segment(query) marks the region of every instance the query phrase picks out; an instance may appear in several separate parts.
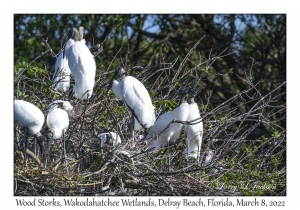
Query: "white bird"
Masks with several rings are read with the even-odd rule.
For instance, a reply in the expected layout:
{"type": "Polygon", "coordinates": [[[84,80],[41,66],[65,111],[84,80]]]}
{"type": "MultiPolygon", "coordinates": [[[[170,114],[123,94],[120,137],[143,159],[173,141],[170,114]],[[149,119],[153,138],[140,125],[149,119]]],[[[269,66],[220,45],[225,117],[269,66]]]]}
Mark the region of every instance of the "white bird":
{"type": "Polygon", "coordinates": [[[189,113],[189,105],[185,99],[185,92],[184,90],[180,90],[180,104],[178,107],[171,111],[165,113],[158,118],[150,129],[147,136],[156,138],[149,147],[149,149],[154,148],[157,150],[161,149],[164,146],[170,144],[168,143],[173,143],[178,139],[183,128],[183,124],[179,123],[172,123],[166,130],[166,128],[173,120],[182,121],[186,121],[189,113]],[[165,130],[163,133],[161,131],[165,130]],[[156,136],[159,135],[158,137],[156,136]]]}
{"type": "Polygon", "coordinates": [[[106,143],[114,146],[118,144],[121,144],[121,139],[119,135],[114,132],[105,132],[107,133],[102,133],[98,135],[101,139],[104,145],[106,143]]]}
{"type": "MultiPolygon", "coordinates": [[[[170,149],[170,143],[174,143],[178,139],[183,128],[183,124],[179,123],[174,123],[170,124],[171,123],[173,120],[182,121],[186,121],[189,113],[189,105],[185,99],[185,89],[181,89],[180,92],[180,105],[172,111],[168,112],[165,113],[158,118],[154,124],[150,129],[147,136],[152,137],[157,139],[153,141],[148,148],[149,149],[155,148],[155,150],[160,150],[163,146],[168,145],[169,151],[170,149]],[[167,128],[169,124],[171,125],[167,128]]],[[[169,152],[169,168],[170,166],[170,150],[169,152]]]]}
{"type": "Polygon", "coordinates": [[[47,117],[47,125],[52,134],[52,138],[54,139],[58,139],[62,137],[63,137],[63,150],[65,161],[66,169],[68,172],[66,161],[66,157],[65,140],[64,136],[67,129],[69,125],[69,118],[68,113],[64,110],[58,107],[63,105],[63,102],[58,102],[60,103],[52,103],[47,107],[49,107],[49,111],[47,117]]]}
{"type": "Polygon", "coordinates": [[[68,65],[75,80],[74,93],[75,97],[81,100],[89,99],[92,95],[95,81],[96,65],[93,56],[90,51],[86,45],[85,39],[83,39],[83,27],[80,27],[79,32],[75,30],[74,28],[70,30],[69,34],[72,34],[72,37],[76,37],[78,32],[80,41],[78,41],[64,50],[64,55],[67,61],[68,61],[68,65]]]}
{"type": "Polygon", "coordinates": [[[58,57],[55,64],[55,69],[52,80],[53,82],[53,83],[52,87],[57,91],[61,91],[66,92],[68,89],[69,91],[70,83],[70,76],[71,72],[68,66],[68,64],[66,58],[63,58],[63,52],[61,52],[58,57]]]}
{"type": "Polygon", "coordinates": [[[212,150],[209,150],[207,153],[207,154],[204,161],[203,166],[207,166],[208,165],[212,162],[213,156],[214,155],[212,150]]]}
{"type": "MultiPolygon", "coordinates": [[[[68,65],[68,61],[67,61],[66,57],[62,56],[64,55],[64,51],[62,51],[57,58],[55,65],[54,73],[52,78],[53,84],[52,86],[55,90],[60,91],[67,92],[65,91],[69,90],[70,84],[70,79],[71,71],[68,65]]],[[[80,36],[79,38],[80,34],[75,27],[73,30],[70,30],[68,36],[68,40],[65,45],[64,50],[68,49],[71,45],[75,44],[75,42],[79,41],[81,37],[80,36]]]]}
{"type": "Polygon", "coordinates": [[[193,100],[198,90],[194,88],[189,91],[189,95],[188,97],[190,100],[189,108],[189,112],[187,120],[188,121],[193,121],[192,123],[191,125],[185,125],[186,146],[183,152],[184,157],[187,159],[190,157],[196,159],[198,156],[198,162],[199,160],[201,147],[203,132],[203,124],[202,119],[197,118],[200,118],[200,115],[197,103],[193,100]],[[194,121],[192,120],[194,120],[197,119],[199,120],[194,121]]]}
{"type": "Polygon", "coordinates": [[[28,131],[26,128],[28,128],[31,134],[35,137],[37,142],[40,147],[41,151],[43,150],[43,142],[47,141],[46,140],[46,137],[41,134],[40,132],[44,123],[45,119],[43,112],[37,107],[34,105],[26,101],[20,100],[14,100],[14,119],[21,125],[25,127],[26,127],[23,139],[21,143],[23,150],[23,152],[25,163],[27,159],[26,151],[27,147],[28,135],[28,131]]]}
{"type": "Polygon", "coordinates": [[[130,110],[132,115],[131,138],[133,139],[133,147],[135,139],[134,131],[138,131],[144,128],[150,128],[154,123],[156,118],[154,111],[154,107],[148,92],[145,87],[140,81],[135,78],[131,76],[125,76],[126,72],[123,68],[119,67],[115,72],[113,77],[109,85],[108,91],[111,87],[116,96],[123,100],[127,106],[130,110]]]}

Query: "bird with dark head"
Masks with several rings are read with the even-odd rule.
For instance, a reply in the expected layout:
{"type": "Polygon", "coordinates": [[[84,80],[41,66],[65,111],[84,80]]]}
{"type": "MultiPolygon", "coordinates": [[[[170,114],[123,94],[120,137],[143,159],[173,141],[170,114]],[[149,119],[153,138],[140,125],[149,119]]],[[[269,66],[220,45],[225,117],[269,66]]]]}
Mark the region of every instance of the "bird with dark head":
{"type": "Polygon", "coordinates": [[[107,90],[107,92],[112,88],[114,80],[115,80],[119,81],[123,79],[127,73],[124,68],[120,67],[116,69],[112,78],[109,83],[107,90]]]}
{"type": "Polygon", "coordinates": [[[58,102],[53,102],[48,106],[49,110],[47,117],[47,126],[52,134],[52,138],[55,139],[63,138],[63,151],[65,162],[66,169],[67,173],[68,171],[66,160],[66,156],[65,139],[65,133],[69,125],[69,118],[68,114],[63,108],[64,103],[65,102],[62,101],[58,102]]]}
{"type": "Polygon", "coordinates": [[[65,50],[66,50],[72,45],[79,41],[80,37],[79,31],[75,28],[71,28],[68,33],[68,39],[65,45],[63,50],[58,56],[55,64],[53,77],[52,79],[53,83],[52,87],[57,91],[60,91],[65,92],[69,90],[70,84],[70,79],[71,71],[69,67],[68,62],[65,56],[65,50]]]}
{"type": "MultiPolygon", "coordinates": [[[[168,145],[168,148],[170,148],[170,144],[173,144],[179,137],[183,128],[183,124],[181,123],[173,123],[173,121],[186,121],[189,113],[189,105],[185,99],[186,95],[186,88],[182,87],[179,91],[180,102],[179,106],[174,109],[174,110],[167,112],[160,116],[158,118],[150,129],[148,133],[149,138],[150,137],[155,138],[155,140],[149,145],[148,149],[156,148],[154,149],[158,150],[162,148],[163,146],[168,145]]],[[[169,158],[169,167],[170,165],[170,156],[169,158]]],[[[169,157],[170,155],[170,150],[169,152],[169,157]]]]}
{"type": "Polygon", "coordinates": [[[133,142],[132,147],[134,147],[135,138],[134,131],[138,131],[144,128],[150,128],[154,124],[156,117],[155,118],[154,108],[149,94],[147,90],[143,84],[138,80],[134,77],[130,76],[125,76],[126,72],[124,68],[120,67],[114,72],[114,75],[109,84],[107,91],[112,88],[112,89],[116,96],[123,100],[130,111],[132,116],[131,133],[131,137],[133,142]]]}
{"type": "Polygon", "coordinates": [[[72,74],[74,77],[75,83],[73,91],[74,92],[74,96],[80,100],[86,100],[91,97],[93,93],[93,89],[95,81],[96,68],[96,64],[92,54],[86,45],[86,41],[83,37],[84,29],[83,27],[79,27],[79,31],[75,28],[70,29],[69,34],[69,38],[71,45],[67,47],[69,40],[67,43],[64,52],[64,56],[65,56],[72,74]]]}
{"type": "Polygon", "coordinates": [[[195,102],[194,98],[201,89],[202,88],[192,88],[188,93],[189,108],[189,112],[187,120],[190,124],[185,125],[186,146],[183,152],[183,154],[187,160],[190,157],[196,159],[197,157],[199,162],[199,160],[201,147],[203,132],[203,123],[201,117],[200,119],[200,114],[197,103],[195,102]]]}
{"type": "MultiPolygon", "coordinates": [[[[23,153],[25,162],[27,162],[27,156],[26,152],[28,144],[28,136],[29,138],[28,129],[33,136],[34,136],[38,146],[40,146],[40,150],[43,150],[43,143],[45,142],[46,138],[40,132],[44,123],[45,119],[43,112],[37,107],[34,105],[26,101],[22,100],[14,100],[14,118],[20,125],[24,126],[24,136],[22,142],[21,140],[21,144],[23,151],[22,150],[23,153]]],[[[37,153],[39,150],[34,151],[37,153]]]]}
{"type": "MultiPolygon", "coordinates": [[[[76,42],[80,40],[81,36],[79,31],[77,30],[78,29],[74,27],[70,29],[68,33],[68,39],[72,39],[76,42]]],[[[83,30],[80,31],[83,33],[83,30]]]]}

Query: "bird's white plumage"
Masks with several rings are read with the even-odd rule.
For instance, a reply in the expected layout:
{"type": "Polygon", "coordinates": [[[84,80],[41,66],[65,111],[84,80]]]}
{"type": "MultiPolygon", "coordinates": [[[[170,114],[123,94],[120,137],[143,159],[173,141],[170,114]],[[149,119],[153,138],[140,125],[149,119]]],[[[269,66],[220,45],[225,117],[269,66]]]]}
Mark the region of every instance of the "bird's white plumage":
{"type": "Polygon", "coordinates": [[[43,113],[39,108],[32,104],[26,101],[20,100],[14,100],[14,119],[20,124],[29,128],[31,134],[35,135],[36,134],[40,132],[45,120],[44,114],[43,113]]]}
{"type": "MultiPolygon", "coordinates": [[[[199,120],[196,121],[192,123],[200,122],[199,123],[191,125],[187,125],[185,126],[186,144],[187,145],[183,152],[183,155],[187,158],[189,157],[196,158],[200,156],[200,152],[202,139],[203,133],[203,122],[199,120]]],[[[189,112],[188,116],[187,121],[191,121],[201,117],[200,116],[200,115],[197,103],[193,101],[189,106],[189,112]]]]}
{"type": "Polygon", "coordinates": [[[107,144],[108,138],[111,138],[113,143],[113,145],[120,144],[121,144],[121,139],[119,135],[114,132],[105,132],[107,133],[103,133],[99,134],[99,137],[103,140],[101,141],[105,144],[106,142],[107,144]]]}
{"type": "MultiPolygon", "coordinates": [[[[63,56],[64,52],[62,51],[57,58],[54,69],[53,79],[52,77],[53,84],[52,86],[55,90],[60,91],[66,92],[69,89],[70,85],[70,79],[71,71],[68,65],[68,60],[67,62],[66,57],[63,56]]],[[[68,49],[71,45],[75,44],[75,41],[71,38],[69,38],[65,45],[64,49],[68,49]]]]}
{"type": "Polygon", "coordinates": [[[58,139],[63,135],[61,134],[65,133],[69,125],[69,118],[67,113],[65,110],[58,108],[54,106],[51,106],[47,116],[47,125],[51,132],[53,136],[53,139],[58,139]]]}
{"type": "MultiPolygon", "coordinates": [[[[174,120],[182,121],[186,121],[189,113],[189,104],[185,101],[184,101],[176,108],[173,111],[167,112],[162,115],[158,118],[154,124],[150,129],[147,136],[154,137],[158,135],[174,120]]],[[[158,150],[162,147],[168,144],[168,142],[173,143],[178,139],[182,130],[183,126],[183,124],[179,123],[172,123],[169,128],[164,131],[161,135],[157,137],[157,139],[153,141],[149,147],[149,149],[154,148],[158,150]]]]}
{"type": "Polygon", "coordinates": [[[53,81],[53,85],[52,86],[55,90],[60,91],[66,92],[69,89],[70,85],[70,76],[71,72],[68,66],[68,63],[66,59],[64,58],[63,57],[63,52],[61,52],[58,57],[55,64],[55,69],[52,80],[53,81]]]}
{"type": "Polygon", "coordinates": [[[65,50],[65,56],[68,62],[69,67],[74,78],[75,79],[74,92],[75,97],[81,99],[86,99],[90,98],[93,92],[94,83],[95,81],[96,65],[92,55],[89,50],[85,43],[85,39],[81,39],[83,40],[77,41],[77,42],[66,49],[65,50]]]}
{"type": "MultiPolygon", "coordinates": [[[[112,88],[115,94],[120,98],[124,100],[126,104],[130,107],[130,109],[134,110],[135,114],[138,118],[141,123],[147,128],[151,127],[154,124],[155,120],[154,105],[153,107],[152,102],[148,92],[145,87],[140,81],[135,78],[131,76],[126,76],[119,82],[116,80],[113,81],[112,88]]],[[[143,128],[136,118],[134,118],[135,122],[134,123],[134,130],[139,130],[143,128]]]]}

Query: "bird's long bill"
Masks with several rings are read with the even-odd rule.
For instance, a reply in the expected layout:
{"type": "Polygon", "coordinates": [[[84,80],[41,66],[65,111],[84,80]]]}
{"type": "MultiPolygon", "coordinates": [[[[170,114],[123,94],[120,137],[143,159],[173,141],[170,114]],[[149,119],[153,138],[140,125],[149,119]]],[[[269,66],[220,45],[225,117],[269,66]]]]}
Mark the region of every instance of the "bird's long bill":
{"type": "Polygon", "coordinates": [[[113,77],[109,83],[108,87],[106,91],[106,95],[108,92],[112,87],[113,82],[114,78],[113,77]]]}

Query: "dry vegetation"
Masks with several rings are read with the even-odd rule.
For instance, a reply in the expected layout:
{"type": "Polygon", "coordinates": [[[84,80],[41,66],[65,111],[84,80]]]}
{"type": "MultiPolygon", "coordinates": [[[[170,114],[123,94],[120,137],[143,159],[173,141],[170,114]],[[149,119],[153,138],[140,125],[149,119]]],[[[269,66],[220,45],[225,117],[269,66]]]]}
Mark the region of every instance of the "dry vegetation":
{"type": "MultiPolygon", "coordinates": [[[[106,93],[108,81],[111,77],[112,69],[108,70],[101,69],[97,71],[94,93],[88,102],[84,100],[81,111],[76,100],[74,113],[70,117],[70,124],[66,134],[67,154],[67,165],[69,173],[67,173],[62,154],[62,140],[48,142],[47,150],[44,155],[48,155],[51,161],[44,166],[42,154],[36,157],[33,153],[34,141],[31,137],[29,148],[28,170],[26,170],[22,154],[17,143],[15,144],[14,159],[14,193],[18,196],[28,195],[41,196],[74,195],[78,196],[101,195],[125,195],[136,196],[175,195],[227,196],[234,195],[286,195],[286,130],[277,122],[285,120],[285,114],[278,120],[276,113],[286,113],[286,104],[278,104],[276,98],[283,93],[286,83],[279,84],[277,88],[264,95],[260,93],[251,79],[251,72],[247,72],[239,78],[243,83],[248,84],[248,88],[220,104],[214,106],[210,102],[212,91],[205,89],[205,80],[210,80],[223,75],[207,72],[215,60],[225,56],[225,52],[207,60],[202,60],[191,69],[183,68],[185,64],[197,43],[181,62],[178,68],[174,68],[174,64],[179,62],[178,58],[171,63],[162,63],[164,68],[125,67],[138,79],[145,85],[150,94],[158,116],[178,106],[178,89],[184,84],[193,87],[203,86],[201,91],[205,91],[205,98],[194,97],[199,106],[204,127],[204,133],[201,151],[200,166],[196,160],[185,161],[182,156],[182,151],[184,147],[184,134],[180,137],[172,148],[171,159],[171,171],[168,173],[167,156],[167,147],[157,153],[147,150],[150,139],[145,139],[136,143],[136,148],[130,148],[129,136],[130,126],[130,115],[123,101],[115,97],[112,91],[106,93]],[[98,135],[107,131],[114,131],[121,136],[122,144],[117,146],[103,145],[98,135]],[[209,150],[213,150],[214,158],[210,165],[206,166],[202,164],[209,150]],[[272,136],[260,135],[255,135],[262,125],[271,132],[272,136]]],[[[25,68],[15,79],[17,97],[35,104],[47,115],[47,105],[56,99],[68,100],[69,93],[58,93],[51,88],[52,69],[39,69],[40,73],[34,78],[28,78],[23,73],[29,69],[25,68]]],[[[15,143],[19,142],[22,137],[22,129],[15,123],[15,143]]],[[[47,133],[46,124],[41,132],[47,133]]],[[[141,132],[145,137],[147,132],[141,132]]],[[[194,122],[181,122],[185,124],[194,122]]]]}

